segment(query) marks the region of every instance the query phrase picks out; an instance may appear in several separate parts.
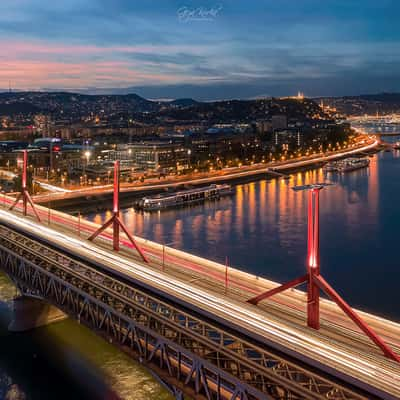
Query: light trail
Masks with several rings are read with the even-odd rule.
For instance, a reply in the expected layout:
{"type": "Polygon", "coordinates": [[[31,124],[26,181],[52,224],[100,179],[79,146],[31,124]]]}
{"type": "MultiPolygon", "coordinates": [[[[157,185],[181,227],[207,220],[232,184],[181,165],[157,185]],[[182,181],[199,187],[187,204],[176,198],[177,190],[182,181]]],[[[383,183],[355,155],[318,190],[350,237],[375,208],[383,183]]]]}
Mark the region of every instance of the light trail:
{"type": "MultiPolygon", "coordinates": [[[[128,186],[121,186],[120,192],[137,192],[152,190],[159,190],[165,188],[173,188],[180,185],[192,185],[207,184],[230,180],[238,178],[251,176],[264,173],[268,173],[268,170],[272,168],[275,170],[285,170],[289,168],[295,168],[312,165],[316,163],[334,160],[340,158],[362,152],[371,150],[378,146],[379,140],[374,140],[373,142],[361,147],[351,150],[347,150],[329,155],[310,157],[305,160],[274,163],[271,165],[264,165],[260,168],[250,168],[249,170],[238,172],[238,171],[222,175],[200,178],[182,180],[170,183],[136,186],[126,187],[128,186]]],[[[53,200],[59,200],[80,197],[84,195],[92,195],[108,193],[112,192],[112,185],[103,185],[92,188],[84,188],[62,193],[54,193],[50,195],[40,195],[34,196],[34,200],[43,203],[53,200]]]]}
{"type": "Polygon", "coordinates": [[[43,188],[50,191],[50,192],[61,193],[70,193],[74,191],[67,189],[44,182],[37,180],[32,181],[37,184],[43,188]]]}
{"type": "Polygon", "coordinates": [[[236,328],[247,335],[279,349],[283,349],[290,354],[297,354],[300,359],[307,359],[313,365],[324,366],[336,371],[340,377],[344,375],[352,379],[357,379],[370,387],[390,393],[397,399],[400,395],[400,369],[398,364],[386,359],[382,356],[354,349],[352,347],[325,337],[317,332],[280,319],[271,317],[260,309],[239,302],[207,290],[187,284],[166,274],[152,270],[131,259],[106,251],[91,243],[74,238],[53,229],[0,209],[0,219],[5,225],[12,226],[34,238],[41,239],[62,250],[86,260],[127,280],[132,280],[150,286],[156,291],[164,293],[167,297],[171,296],[183,304],[187,304],[205,314],[236,328]]]}

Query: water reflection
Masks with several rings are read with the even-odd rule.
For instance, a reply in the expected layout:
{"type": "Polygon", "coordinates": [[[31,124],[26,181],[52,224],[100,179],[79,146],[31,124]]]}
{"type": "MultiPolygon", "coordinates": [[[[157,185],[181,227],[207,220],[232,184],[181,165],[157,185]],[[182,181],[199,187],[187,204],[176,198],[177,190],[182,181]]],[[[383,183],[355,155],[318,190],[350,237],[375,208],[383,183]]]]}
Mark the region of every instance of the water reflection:
{"type": "Polygon", "coordinates": [[[26,400],[26,395],[21,388],[17,384],[13,383],[12,378],[0,370],[0,399],[9,400],[26,400]]]}
{"type": "MultiPolygon", "coordinates": [[[[11,301],[15,293],[15,289],[6,276],[0,274],[0,340],[5,337],[3,331],[9,320],[11,315],[11,301]]],[[[26,400],[26,395],[20,386],[13,379],[9,374],[4,366],[5,361],[4,352],[1,352],[2,356],[0,359],[0,399],[11,400],[26,400]]]]}
{"type": "Polygon", "coordinates": [[[16,290],[6,276],[0,275],[0,400],[50,400],[54,399],[67,400],[75,399],[86,400],[167,400],[173,398],[153,377],[148,371],[113,346],[105,342],[89,330],[73,321],[68,320],[29,332],[16,334],[8,334],[7,327],[11,318],[11,302],[16,290]]]}
{"type": "MultiPolygon", "coordinates": [[[[369,168],[342,175],[324,175],[321,169],[292,175],[290,180],[265,180],[236,186],[234,196],[196,206],[157,213],[135,213],[133,209],[123,210],[123,219],[131,230],[141,236],[223,262],[228,254],[231,264],[281,282],[303,273],[306,248],[306,193],[292,191],[291,186],[328,180],[337,184],[321,191],[321,244],[323,273],[348,301],[355,306],[400,320],[398,281],[400,277],[398,262],[398,238],[400,215],[400,184],[400,151],[374,155],[369,168]]],[[[91,332],[70,320],[22,335],[9,335],[5,329],[10,317],[9,305],[16,291],[7,278],[0,274],[0,395],[0,399],[6,398],[6,392],[10,398],[42,399],[103,399],[106,392],[108,398],[137,399],[166,399],[171,397],[152,377],[149,373],[120,352],[97,337],[91,332]],[[87,382],[94,382],[94,387],[87,387],[87,382]]],[[[88,216],[99,224],[110,217],[110,212],[88,216]]]]}
{"type": "MultiPolygon", "coordinates": [[[[223,262],[228,255],[232,264],[249,271],[280,281],[295,277],[304,270],[306,246],[306,211],[307,193],[291,191],[291,186],[319,182],[326,180],[334,182],[335,186],[324,189],[321,193],[321,236],[322,266],[324,273],[346,298],[355,306],[400,319],[400,310],[391,305],[395,302],[399,303],[398,291],[393,278],[381,272],[377,278],[371,279],[378,270],[399,275],[397,264],[397,244],[394,240],[398,230],[395,221],[400,215],[397,205],[400,199],[400,189],[397,183],[400,173],[399,152],[385,153],[373,156],[369,169],[362,169],[341,175],[335,174],[325,175],[322,169],[293,174],[290,180],[264,180],[236,186],[234,195],[217,201],[180,209],[176,209],[155,213],[140,213],[130,209],[123,211],[123,218],[128,227],[137,235],[162,243],[171,243],[176,247],[223,262]]],[[[97,214],[88,218],[104,221],[105,215],[97,214]]]]}

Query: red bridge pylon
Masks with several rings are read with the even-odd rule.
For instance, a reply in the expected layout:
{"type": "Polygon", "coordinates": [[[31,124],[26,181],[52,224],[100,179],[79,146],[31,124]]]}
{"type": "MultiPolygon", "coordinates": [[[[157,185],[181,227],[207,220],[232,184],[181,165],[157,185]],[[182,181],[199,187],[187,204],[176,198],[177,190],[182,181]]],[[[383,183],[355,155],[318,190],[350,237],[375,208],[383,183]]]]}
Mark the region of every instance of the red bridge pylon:
{"type": "Polygon", "coordinates": [[[10,207],[9,210],[13,210],[20,200],[22,200],[23,206],[23,215],[26,216],[27,212],[28,203],[30,204],[33,211],[35,215],[39,222],[42,222],[38,214],[32,199],[28,191],[27,186],[27,167],[28,155],[27,150],[23,150],[23,160],[22,179],[21,192],[17,196],[14,202],[10,207]]]}
{"type": "Polygon", "coordinates": [[[318,184],[294,187],[293,190],[309,190],[308,211],[308,240],[307,271],[306,275],[297,278],[248,300],[249,303],[257,305],[261,301],[286,290],[307,283],[307,325],[311,328],[318,330],[320,327],[320,290],[324,291],[343,311],[373,342],[381,349],[385,356],[400,363],[400,356],[395,353],[372,328],[367,325],[358,315],[340,296],[329,284],[320,273],[319,221],[319,193],[322,188],[331,184],[322,183],[318,184]]]}
{"type": "Polygon", "coordinates": [[[120,216],[119,198],[120,186],[119,177],[120,179],[120,166],[119,161],[114,161],[114,181],[113,204],[113,214],[111,218],[107,221],[87,239],[91,241],[94,240],[97,236],[111,225],[113,229],[113,249],[118,252],[120,248],[120,228],[121,228],[137,251],[143,260],[143,261],[148,262],[148,260],[141,249],[137,244],[133,237],[130,233],[121,219],[120,216]]]}

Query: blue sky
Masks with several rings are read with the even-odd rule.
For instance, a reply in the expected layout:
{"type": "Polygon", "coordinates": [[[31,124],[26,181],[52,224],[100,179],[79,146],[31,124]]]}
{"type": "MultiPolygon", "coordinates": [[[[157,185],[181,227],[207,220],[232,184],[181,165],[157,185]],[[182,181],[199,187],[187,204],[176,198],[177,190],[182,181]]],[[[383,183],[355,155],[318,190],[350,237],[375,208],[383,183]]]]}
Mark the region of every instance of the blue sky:
{"type": "Polygon", "coordinates": [[[147,97],[190,97],[205,99],[295,94],[299,89],[309,96],[353,94],[387,91],[400,91],[400,29],[398,25],[399,2],[386,0],[375,1],[329,0],[322,1],[306,0],[191,1],[79,0],[1,0],[0,8],[0,87],[6,88],[10,85],[17,89],[74,89],[95,91],[95,88],[114,91],[130,88],[147,97]]]}

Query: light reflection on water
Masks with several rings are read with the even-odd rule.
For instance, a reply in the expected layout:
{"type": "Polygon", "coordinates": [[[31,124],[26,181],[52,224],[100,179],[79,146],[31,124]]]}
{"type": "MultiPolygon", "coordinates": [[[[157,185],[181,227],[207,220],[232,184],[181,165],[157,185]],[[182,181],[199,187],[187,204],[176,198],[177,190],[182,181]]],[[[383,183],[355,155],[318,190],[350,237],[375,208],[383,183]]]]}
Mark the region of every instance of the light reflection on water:
{"type": "MultiPolygon", "coordinates": [[[[234,195],[220,200],[184,208],[151,213],[136,212],[131,208],[123,211],[123,219],[131,231],[140,236],[203,256],[223,262],[228,255],[230,263],[243,269],[281,282],[303,273],[306,248],[306,211],[307,193],[290,190],[292,186],[329,180],[337,184],[321,191],[321,256],[323,273],[352,305],[400,320],[400,310],[392,305],[399,302],[397,287],[392,273],[399,278],[397,263],[398,254],[396,240],[398,229],[396,221],[400,221],[400,181],[400,152],[384,152],[372,157],[370,167],[342,175],[333,174],[325,175],[322,169],[293,174],[290,180],[264,180],[236,186],[234,195]]],[[[102,223],[105,219],[103,214],[94,214],[87,217],[102,223]]]]}
{"type": "MultiPolygon", "coordinates": [[[[306,193],[292,191],[291,186],[328,180],[335,182],[335,186],[323,190],[321,194],[321,228],[322,272],[350,303],[358,307],[400,320],[398,283],[400,276],[398,261],[398,244],[400,213],[400,152],[382,153],[373,157],[369,168],[342,175],[324,175],[321,169],[292,175],[291,180],[264,180],[236,186],[234,196],[192,207],[156,213],[137,213],[132,209],[123,210],[124,221],[135,234],[223,262],[228,254],[230,263],[243,269],[280,281],[295,277],[304,271],[306,244],[306,193]]],[[[138,399],[168,399],[170,395],[140,366],[84,328],[69,320],[17,337],[8,335],[5,330],[9,314],[6,301],[11,299],[15,292],[11,284],[0,274],[0,349],[2,356],[0,364],[0,395],[13,384],[18,385],[18,390],[29,399],[74,398],[100,399],[99,390],[109,393],[109,398],[138,399]],[[41,373],[39,380],[33,377],[38,369],[41,373]],[[87,387],[87,382],[93,382],[97,388],[87,387]],[[70,389],[59,392],[66,384],[70,389]],[[54,360],[62,360],[60,368],[54,360]]],[[[87,217],[100,223],[109,217],[109,213],[91,215],[87,217]]]]}
{"type": "Polygon", "coordinates": [[[21,334],[11,334],[6,331],[11,317],[10,302],[15,294],[15,288],[5,276],[0,274],[0,399],[15,400],[85,399],[90,400],[115,400],[119,399],[130,400],[168,400],[173,398],[153,377],[148,371],[111,345],[102,340],[89,330],[73,321],[68,320],[21,334]]]}

